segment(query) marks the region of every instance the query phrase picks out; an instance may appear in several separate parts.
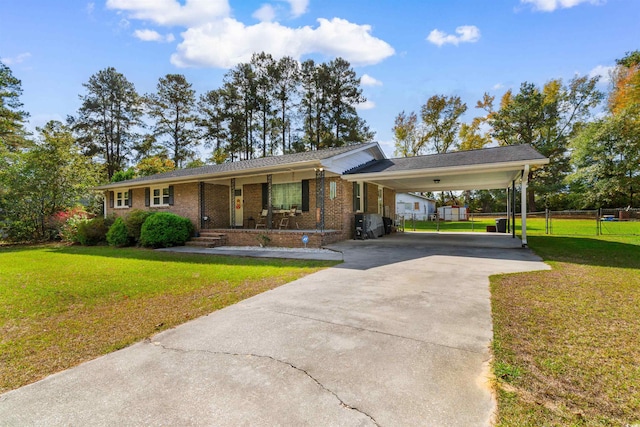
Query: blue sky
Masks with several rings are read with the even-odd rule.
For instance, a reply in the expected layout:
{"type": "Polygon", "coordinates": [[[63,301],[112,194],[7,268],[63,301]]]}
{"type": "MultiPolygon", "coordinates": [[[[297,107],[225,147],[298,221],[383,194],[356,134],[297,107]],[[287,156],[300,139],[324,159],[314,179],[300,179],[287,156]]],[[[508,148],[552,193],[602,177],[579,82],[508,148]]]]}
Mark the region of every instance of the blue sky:
{"type": "Polygon", "coordinates": [[[159,78],[169,73],[183,73],[199,94],[218,87],[228,67],[248,60],[253,51],[268,51],[277,57],[288,55],[302,60],[310,58],[324,62],[340,55],[351,62],[362,81],[367,103],[358,108],[388,155],[393,156],[392,125],[397,113],[415,111],[433,94],[458,95],[470,107],[465,119],[470,121],[476,113],[473,107],[485,91],[499,98],[509,87],[517,91],[523,81],[542,84],[553,78],[571,79],[574,75],[603,74],[602,89],[607,89],[607,70],[628,51],[640,49],[640,0],[417,0],[413,1],[319,0],[103,0],[90,1],[0,0],[0,58],[22,82],[24,107],[31,115],[30,128],[75,114],[80,105],[79,95],[85,93],[82,85],[96,72],[112,65],[129,79],[141,94],[153,92],[159,78]]]}

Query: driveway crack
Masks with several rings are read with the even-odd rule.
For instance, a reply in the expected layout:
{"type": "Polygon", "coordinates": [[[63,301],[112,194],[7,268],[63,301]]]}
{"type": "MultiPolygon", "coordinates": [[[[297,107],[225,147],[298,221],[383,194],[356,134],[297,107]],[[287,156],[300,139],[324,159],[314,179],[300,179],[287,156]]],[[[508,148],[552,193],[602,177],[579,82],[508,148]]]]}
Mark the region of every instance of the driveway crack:
{"type": "Polygon", "coordinates": [[[463,348],[427,341],[405,336],[377,330],[335,322],[303,315],[286,312],[275,310],[268,310],[276,313],[310,320],[337,326],[373,333],[421,343],[460,351],[475,354],[484,354],[484,352],[471,350],[463,348]]]}
{"type": "Polygon", "coordinates": [[[184,349],[167,346],[159,342],[153,342],[149,341],[149,343],[160,347],[165,350],[183,353],[204,353],[216,355],[220,355],[238,357],[253,357],[263,359],[267,359],[287,366],[303,374],[315,383],[318,387],[335,397],[338,401],[341,407],[357,412],[370,419],[375,426],[380,426],[374,417],[362,410],[345,402],[338,394],[324,385],[315,377],[306,370],[295,365],[293,363],[278,359],[272,356],[266,355],[262,355],[251,353],[240,353],[220,351],[204,350],[184,349]]]}

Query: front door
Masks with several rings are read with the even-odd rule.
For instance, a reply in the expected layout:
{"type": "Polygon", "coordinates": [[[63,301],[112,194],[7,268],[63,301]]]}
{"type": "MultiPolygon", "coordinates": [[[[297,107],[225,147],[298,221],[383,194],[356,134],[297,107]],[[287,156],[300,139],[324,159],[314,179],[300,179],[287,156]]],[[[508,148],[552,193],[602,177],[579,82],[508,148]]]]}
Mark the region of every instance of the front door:
{"type": "Polygon", "coordinates": [[[234,198],[235,222],[234,227],[243,227],[243,205],[242,188],[236,188],[234,191],[234,198]]]}

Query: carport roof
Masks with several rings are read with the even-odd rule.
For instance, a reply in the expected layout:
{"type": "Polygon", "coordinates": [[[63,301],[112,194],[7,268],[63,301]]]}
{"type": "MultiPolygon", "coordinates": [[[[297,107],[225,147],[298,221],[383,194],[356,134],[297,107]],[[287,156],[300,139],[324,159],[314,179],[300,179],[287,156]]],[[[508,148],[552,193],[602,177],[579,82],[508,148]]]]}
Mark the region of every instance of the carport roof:
{"type": "Polygon", "coordinates": [[[526,165],[530,167],[547,164],[549,160],[528,144],[517,145],[412,157],[378,160],[349,171],[344,178],[350,181],[366,181],[393,188],[398,192],[421,191],[471,190],[505,188],[519,178],[526,165]]]}

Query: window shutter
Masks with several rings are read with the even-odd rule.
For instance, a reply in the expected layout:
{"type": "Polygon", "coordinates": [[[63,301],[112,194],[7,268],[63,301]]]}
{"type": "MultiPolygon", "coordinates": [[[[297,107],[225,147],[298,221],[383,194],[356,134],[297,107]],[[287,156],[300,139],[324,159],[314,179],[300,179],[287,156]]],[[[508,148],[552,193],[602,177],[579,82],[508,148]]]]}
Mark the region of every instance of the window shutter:
{"type": "Polygon", "coordinates": [[[358,197],[357,199],[358,184],[357,182],[353,182],[352,185],[353,189],[352,194],[353,192],[353,212],[357,212],[358,210],[358,197]]]}
{"type": "Polygon", "coordinates": [[[110,191],[109,194],[109,206],[110,208],[114,208],[114,204],[115,194],[113,191],[110,191]]]}
{"type": "Polygon", "coordinates": [[[309,210],[310,199],[309,194],[309,180],[302,180],[302,205],[301,210],[304,212],[308,212],[309,210]]]}
{"type": "Polygon", "coordinates": [[[172,206],[174,205],[174,186],[170,185],[168,188],[169,194],[169,205],[172,206]]]}
{"type": "Polygon", "coordinates": [[[134,190],[129,189],[128,192],[128,198],[127,205],[128,207],[132,207],[133,191],[134,190]]]}
{"type": "Polygon", "coordinates": [[[368,193],[367,182],[363,183],[363,192],[364,194],[362,195],[363,203],[363,212],[368,212],[368,193]]]}
{"type": "Polygon", "coordinates": [[[145,207],[149,207],[150,205],[150,187],[146,187],[145,190],[145,207]]]}
{"type": "Polygon", "coordinates": [[[268,183],[262,183],[262,209],[268,209],[268,183]]]}

